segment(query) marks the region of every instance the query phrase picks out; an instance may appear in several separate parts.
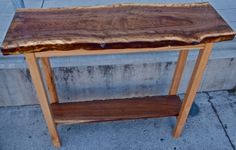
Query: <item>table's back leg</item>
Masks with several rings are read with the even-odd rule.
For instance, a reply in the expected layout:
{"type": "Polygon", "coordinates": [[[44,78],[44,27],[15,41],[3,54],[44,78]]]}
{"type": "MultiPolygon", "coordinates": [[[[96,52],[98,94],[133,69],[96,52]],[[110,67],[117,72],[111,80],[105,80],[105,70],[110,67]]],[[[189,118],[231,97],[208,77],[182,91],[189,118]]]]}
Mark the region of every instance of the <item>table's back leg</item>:
{"type": "Polygon", "coordinates": [[[189,50],[181,50],[179,53],[179,55],[176,66],[175,72],[173,77],[171,86],[169,91],[169,95],[175,95],[177,94],[180,83],[184,69],[186,62],[189,50]]]}
{"type": "Polygon", "coordinates": [[[184,126],[194,99],[199,86],[205,69],[208,61],[209,56],[210,56],[213,44],[211,43],[207,43],[204,48],[199,51],[198,57],[190,80],[188,86],[185,97],[184,98],[183,104],[182,104],[180,112],[177,118],[177,123],[173,133],[173,136],[176,138],[180,136],[183,128],[184,126]]]}
{"type": "Polygon", "coordinates": [[[58,102],[58,98],[56,88],[53,77],[53,70],[52,72],[50,61],[48,57],[42,57],[41,60],[42,64],[41,62],[42,66],[42,71],[46,81],[46,85],[47,85],[50,96],[51,103],[56,103],[58,102]]]}
{"type": "Polygon", "coordinates": [[[52,140],[53,143],[55,147],[60,147],[60,141],[56,127],[56,125],[54,121],[53,116],[48,99],[45,88],[43,83],[41,74],[40,69],[38,64],[37,59],[33,53],[28,53],[30,54],[25,54],[26,60],[28,64],[29,69],[34,86],[35,87],[39,102],[47,124],[52,140]]]}

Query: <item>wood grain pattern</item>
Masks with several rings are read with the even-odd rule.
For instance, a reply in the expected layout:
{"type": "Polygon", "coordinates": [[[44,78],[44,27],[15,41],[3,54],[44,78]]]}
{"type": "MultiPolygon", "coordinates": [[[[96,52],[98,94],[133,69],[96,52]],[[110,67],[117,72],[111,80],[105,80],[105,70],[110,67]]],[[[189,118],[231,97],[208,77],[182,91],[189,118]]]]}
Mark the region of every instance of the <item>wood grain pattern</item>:
{"type": "Polygon", "coordinates": [[[79,49],[95,50],[112,49],[137,48],[151,48],[167,46],[180,46],[210,42],[217,42],[234,38],[235,33],[221,17],[209,3],[194,3],[192,4],[124,4],[108,6],[85,7],[69,8],[26,9],[21,9],[17,10],[2,46],[2,52],[4,55],[9,54],[15,54],[56,50],[65,51],[79,49]]]}
{"type": "Polygon", "coordinates": [[[177,116],[179,112],[181,106],[181,102],[179,96],[156,96],[154,97],[135,98],[127,99],[123,99],[103,100],[91,101],[81,102],[63,103],[59,103],[51,104],[52,109],[54,116],[55,121],[58,123],[75,123],[94,122],[103,121],[122,120],[127,119],[150,118],[162,117],[173,116],[177,116]]]}

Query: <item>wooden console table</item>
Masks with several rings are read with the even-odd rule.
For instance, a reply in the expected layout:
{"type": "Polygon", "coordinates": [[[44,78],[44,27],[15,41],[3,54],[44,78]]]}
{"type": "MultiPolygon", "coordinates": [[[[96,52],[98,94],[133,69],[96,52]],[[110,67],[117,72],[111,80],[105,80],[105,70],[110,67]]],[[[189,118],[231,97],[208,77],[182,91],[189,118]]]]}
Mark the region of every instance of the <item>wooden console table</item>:
{"type": "Polygon", "coordinates": [[[213,43],[221,41],[230,40],[234,39],[235,33],[209,3],[193,3],[191,4],[126,4],[107,6],[64,8],[36,9],[18,9],[10,26],[2,46],[2,54],[7,55],[24,54],[29,68],[30,72],[47,125],[55,147],[60,147],[60,141],[56,127],[58,123],[75,123],[107,121],[126,119],[151,118],[173,116],[177,116],[177,122],[173,134],[174,137],[179,137],[183,128],[198,88],[210,54],[212,49],[213,43]],[[118,99],[114,100],[102,100],[83,102],[60,103],[58,99],[55,85],[53,79],[53,73],[50,66],[49,57],[71,56],[78,55],[89,55],[127,53],[170,51],[175,50],[179,51],[179,57],[177,63],[176,68],[168,96],[159,96],[139,98],[134,98],[123,100],[118,99]],[[186,93],[185,97],[182,103],[177,93],[181,78],[187,58],[188,52],[193,49],[200,49],[197,59],[186,93]],[[41,69],[37,59],[41,59],[41,69]],[[49,97],[46,91],[48,89],[49,97]],[[45,79],[45,85],[43,79],[45,79]]]}

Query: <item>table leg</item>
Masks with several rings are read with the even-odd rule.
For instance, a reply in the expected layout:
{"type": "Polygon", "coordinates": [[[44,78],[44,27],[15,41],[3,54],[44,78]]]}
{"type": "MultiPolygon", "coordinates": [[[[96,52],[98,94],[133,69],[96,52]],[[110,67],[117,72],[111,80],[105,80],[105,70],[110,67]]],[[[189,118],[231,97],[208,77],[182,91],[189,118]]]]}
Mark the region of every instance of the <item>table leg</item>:
{"type": "Polygon", "coordinates": [[[177,138],[181,135],[181,133],[186,121],[191,107],[195,97],[197,91],[200,84],[201,78],[202,80],[203,73],[206,67],[212,48],[213,44],[211,43],[207,43],[204,48],[199,51],[199,53],[194,69],[189,83],[188,86],[184,100],[180,110],[180,112],[177,118],[177,123],[173,133],[173,135],[176,139],[177,138]]]}
{"type": "Polygon", "coordinates": [[[56,127],[56,125],[54,121],[52,112],[49,104],[48,99],[45,88],[43,83],[41,74],[40,69],[38,64],[37,59],[33,53],[28,53],[30,54],[25,54],[26,60],[28,64],[29,69],[34,86],[35,87],[39,102],[47,124],[52,140],[53,143],[55,147],[60,147],[60,141],[56,127]]]}
{"type": "Polygon", "coordinates": [[[179,55],[176,66],[175,72],[173,77],[171,86],[169,91],[169,95],[175,95],[177,94],[181,79],[183,73],[187,58],[189,50],[181,50],[179,53],[179,55]]]}
{"type": "Polygon", "coordinates": [[[46,81],[46,85],[47,85],[50,96],[51,103],[56,103],[58,102],[58,98],[56,88],[53,77],[53,70],[52,72],[50,61],[48,57],[43,57],[41,58],[42,66],[42,71],[46,81]]]}

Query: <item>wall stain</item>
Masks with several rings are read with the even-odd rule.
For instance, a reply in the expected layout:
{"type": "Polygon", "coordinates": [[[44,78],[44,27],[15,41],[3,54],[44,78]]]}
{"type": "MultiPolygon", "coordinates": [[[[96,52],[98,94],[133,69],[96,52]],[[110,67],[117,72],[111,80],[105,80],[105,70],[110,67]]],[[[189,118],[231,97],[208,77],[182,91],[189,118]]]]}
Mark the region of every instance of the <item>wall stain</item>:
{"type": "Polygon", "coordinates": [[[161,72],[162,63],[156,63],[154,64],[155,66],[155,71],[159,72],[160,70],[161,72]]]}
{"type": "Polygon", "coordinates": [[[131,64],[128,64],[124,65],[124,72],[132,72],[132,71],[134,68],[135,67],[131,64]]]}
{"type": "Polygon", "coordinates": [[[90,78],[94,78],[95,70],[94,66],[87,66],[86,70],[87,70],[88,73],[90,78]]]}
{"type": "Polygon", "coordinates": [[[98,66],[99,70],[100,70],[104,77],[108,77],[112,75],[112,71],[113,71],[115,67],[110,65],[105,65],[103,66],[98,66]]]}
{"type": "Polygon", "coordinates": [[[123,71],[123,80],[126,81],[130,80],[134,75],[134,65],[130,64],[126,64],[125,66],[124,64],[123,71]]]}
{"type": "Polygon", "coordinates": [[[229,66],[231,66],[233,61],[234,61],[234,58],[231,58],[229,64],[229,66]]]}
{"type": "Polygon", "coordinates": [[[172,62],[166,62],[165,66],[165,70],[168,70],[169,66],[173,65],[172,64],[172,62]]]}
{"type": "Polygon", "coordinates": [[[149,88],[148,85],[141,84],[140,87],[140,88],[144,90],[148,88],[149,88]]]}
{"type": "Polygon", "coordinates": [[[143,68],[146,68],[148,66],[147,63],[144,63],[143,66],[143,68]]]}
{"type": "Polygon", "coordinates": [[[113,81],[113,73],[115,69],[115,66],[107,65],[103,65],[105,66],[98,66],[99,70],[102,74],[104,78],[106,87],[107,90],[111,89],[111,85],[113,81]]]}
{"type": "Polygon", "coordinates": [[[78,80],[78,77],[79,79],[82,75],[80,74],[83,74],[83,71],[80,70],[84,70],[78,67],[75,67],[76,73],[77,73],[75,77],[73,77],[74,80],[78,80]]]}
{"type": "Polygon", "coordinates": [[[67,67],[69,68],[65,67],[61,67],[63,68],[59,68],[59,71],[63,73],[62,77],[63,79],[66,83],[67,84],[68,84],[68,80],[71,79],[71,81],[75,80],[73,79],[73,75],[74,73],[75,67],[67,67]]]}
{"type": "Polygon", "coordinates": [[[33,82],[32,81],[29,69],[24,70],[26,71],[22,71],[26,77],[29,81],[29,82],[33,82]]]}

